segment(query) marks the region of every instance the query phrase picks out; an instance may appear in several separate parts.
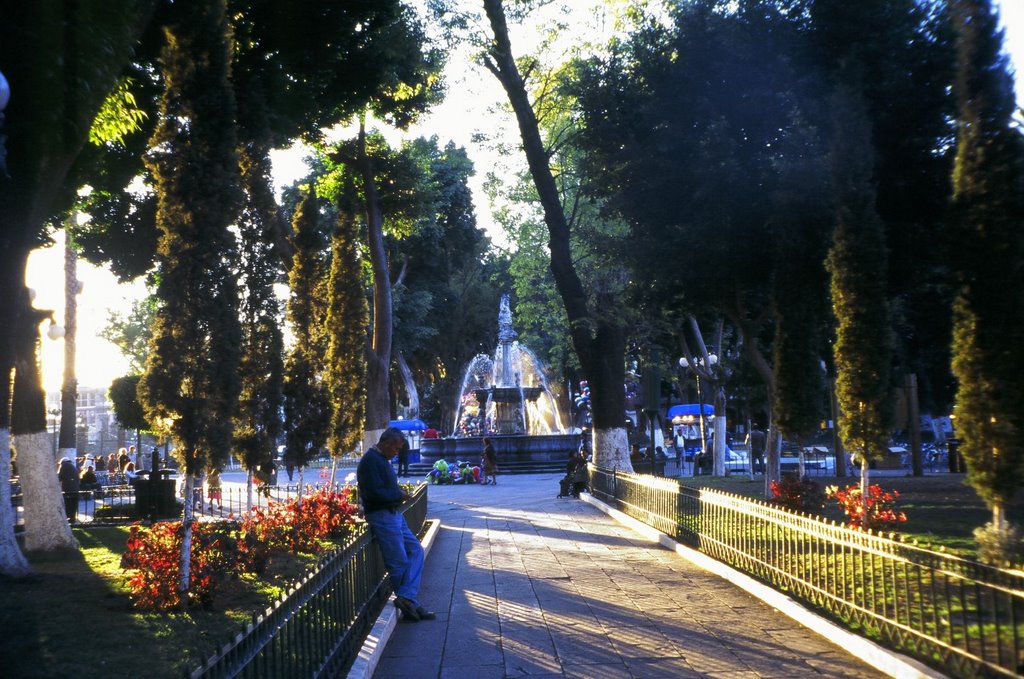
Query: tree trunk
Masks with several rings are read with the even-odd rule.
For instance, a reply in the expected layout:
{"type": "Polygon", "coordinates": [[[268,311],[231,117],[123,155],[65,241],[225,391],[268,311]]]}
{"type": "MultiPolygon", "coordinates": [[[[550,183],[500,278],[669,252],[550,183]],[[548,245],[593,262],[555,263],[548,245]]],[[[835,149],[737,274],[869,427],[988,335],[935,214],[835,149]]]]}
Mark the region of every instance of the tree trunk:
{"type": "Polygon", "coordinates": [[[867,529],[869,520],[868,513],[868,497],[870,482],[870,461],[868,456],[865,451],[861,451],[860,488],[862,506],[863,510],[861,527],[867,529]]]}
{"type": "Polygon", "coordinates": [[[373,300],[372,337],[367,353],[366,423],[363,440],[365,450],[376,442],[390,420],[389,380],[393,336],[392,295],[389,269],[383,235],[383,218],[371,159],[366,155],[365,138],[365,120],[360,120],[358,170],[364,182],[367,241],[373,273],[373,300]]]}
{"type": "Polygon", "coordinates": [[[992,526],[1000,532],[1005,534],[1008,528],[1004,505],[1000,502],[993,502],[991,507],[992,513],[992,526]]]}
{"type": "Polygon", "coordinates": [[[602,308],[599,314],[591,313],[587,295],[574,267],[570,243],[570,227],[563,210],[557,186],[549,164],[549,157],[542,140],[537,119],[513,55],[502,0],[484,0],[484,6],[494,37],[484,64],[501,83],[516,117],[528,165],[543,209],[545,223],[548,229],[552,274],[567,314],[572,342],[591,389],[594,436],[593,441],[594,463],[599,467],[631,470],[628,441],[624,425],[625,397],[624,393],[626,333],[618,314],[613,313],[615,299],[596,299],[592,304],[602,308]]]}
{"type": "MultiPolygon", "coordinates": [[[[11,483],[0,483],[0,574],[9,577],[22,577],[30,573],[31,569],[18,544],[15,536],[14,529],[16,516],[11,501],[11,483]]],[[[0,479],[7,479],[11,477],[10,461],[10,430],[5,427],[0,430],[0,479]]]]}
{"type": "Polygon", "coordinates": [[[372,351],[367,359],[367,387],[366,420],[363,436],[363,452],[376,443],[390,421],[390,400],[388,396],[388,370],[382,359],[372,351]]]}
{"type": "Polygon", "coordinates": [[[251,470],[247,470],[246,481],[246,514],[251,514],[253,507],[253,475],[251,470]]]}
{"type": "Polygon", "coordinates": [[[18,462],[24,500],[25,531],[25,551],[48,551],[60,549],[77,549],[78,545],[73,536],[66,513],[56,467],[52,460],[49,438],[44,431],[31,434],[20,434],[15,437],[15,447],[18,452],[18,462]]]}
{"type": "MultiPolygon", "coordinates": [[[[773,410],[769,405],[768,420],[768,427],[766,433],[766,454],[764,480],[764,498],[769,499],[773,498],[771,487],[773,483],[781,482],[781,472],[780,468],[782,437],[775,423],[773,410]]],[[[773,402],[769,394],[769,403],[773,402]]]]}
{"type": "Polygon", "coordinates": [[[725,451],[727,443],[726,397],[724,389],[721,385],[716,385],[714,401],[715,415],[714,423],[713,470],[713,476],[726,476],[725,461],[725,451]]]}
{"type": "MultiPolygon", "coordinates": [[[[38,325],[51,314],[30,308],[27,291],[22,282],[12,304],[5,299],[0,305],[14,307],[11,342],[10,347],[13,366],[13,389],[4,388],[0,393],[4,396],[11,395],[10,402],[10,429],[18,455],[19,474],[22,483],[24,512],[26,519],[26,536],[25,547],[27,551],[45,551],[64,548],[78,549],[68,523],[49,437],[46,432],[44,395],[40,384],[38,353],[39,336],[38,325]]],[[[25,263],[22,259],[18,277],[23,282],[25,263]]],[[[0,416],[0,426],[7,423],[6,412],[0,416]]]]}
{"type": "Polygon", "coordinates": [[[838,478],[843,478],[847,476],[846,461],[846,457],[845,452],[839,432],[839,407],[836,393],[835,380],[834,376],[829,376],[829,387],[830,409],[832,419],[833,441],[833,445],[835,461],[835,473],[838,478]]]}
{"type": "Polygon", "coordinates": [[[908,425],[910,433],[910,437],[912,468],[912,475],[921,478],[924,474],[922,460],[922,446],[920,424],[920,417],[918,401],[917,374],[910,373],[905,376],[907,409],[908,425]]]}
{"type": "Polygon", "coordinates": [[[419,401],[418,392],[412,372],[402,352],[397,350],[395,353],[396,363],[400,374],[403,380],[408,400],[408,418],[413,419],[419,417],[419,401]]]}
{"type": "Polygon", "coordinates": [[[65,229],[64,260],[64,296],[65,302],[64,325],[64,356],[63,377],[61,391],[61,413],[58,457],[67,457],[74,461],[77,456],[77,394],[76,361],[77,305],[78,284],[77,275],[77,258],[74,248],[72,226],[74,222],[74,217],[68,219],[65,229]]]}
{"type": "Polygon", "coordinates": [[[179,555],[180,571],[178,589],[181,599],[181,607],[186,608],[188,604],[188,593],[190,581],[190,562],[192,535],[193,531],[192,526],[194,514],[193,492],[195,485],[195,477],[187,469],[185,464],[185,481],[184,486],[185,502],[182,522],[183,526],[183,536],[180,557],[179,555]]]}

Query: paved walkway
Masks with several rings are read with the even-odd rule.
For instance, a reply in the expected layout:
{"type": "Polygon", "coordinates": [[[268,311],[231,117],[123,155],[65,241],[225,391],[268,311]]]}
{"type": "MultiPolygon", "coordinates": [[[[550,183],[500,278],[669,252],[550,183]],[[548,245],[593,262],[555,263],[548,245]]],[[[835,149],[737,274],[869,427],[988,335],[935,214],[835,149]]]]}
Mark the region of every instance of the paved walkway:
{"type": "Polygon", "coordinates": [[[590,505],[576,499],[557,499],[558,475],[500,476],[498,486],[431,486],[428,515],[443,522],[427,560],[421,601],[438,615],[438,620],[397,625],[373,676],[381,679],[414,678],[587,677],[878,677],[880,673],[735,586],[632,532],[590,505]]]}

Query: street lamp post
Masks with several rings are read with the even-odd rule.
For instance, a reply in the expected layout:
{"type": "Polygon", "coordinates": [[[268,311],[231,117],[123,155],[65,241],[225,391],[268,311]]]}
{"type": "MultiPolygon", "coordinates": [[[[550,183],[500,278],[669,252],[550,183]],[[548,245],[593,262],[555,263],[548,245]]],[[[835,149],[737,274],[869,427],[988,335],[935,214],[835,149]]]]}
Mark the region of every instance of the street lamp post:
{"type": "Polygon", "coordinates": [[[77,445],[75,426],[77,413],[76,343],[77,325],[77,296],[82,290],[82,284],[77,277],[77,257],[74,246],[74,233],[75,217],[71,216],[65,226],[64,262],[65,286],[64,360],[63,380],[61,391],[61,405],[62,413],[60,433],[60,449],[72,449],[65,453],[74,456],[77,445]]]}
{"type": "MultiPolygon", "coordinates": [[[[48,411],[52,418],[53,434],[53,449],[54,461],[56,461],[58,456],[58,447],[59,433],[58,426],[62,421],[61,416],[63,411],[59,408],[53,408],[48,411]]],[[[57,341],[64,337],[65,331],[63,327],[55,322],[51,316],[50,324],[47,329],[47,337],[52,341],[57,341]]]]}
{"type": "Polygon", "coordinates": [[[701,452],[702,456],[707,456],[706,443],[707,439],[705,425],[705,419],[703,397],[701,383],[701,374],[707,369],[709,369],[717,364],[718,358],[716,354],[710,353],[707,358],[707,363],[703,357],[688,357],[684,356],[679,359],[679,364],[682,369],[688,370],[694,375],[696,382],[698,405],[699,428],[701,439],[701,452]]]}

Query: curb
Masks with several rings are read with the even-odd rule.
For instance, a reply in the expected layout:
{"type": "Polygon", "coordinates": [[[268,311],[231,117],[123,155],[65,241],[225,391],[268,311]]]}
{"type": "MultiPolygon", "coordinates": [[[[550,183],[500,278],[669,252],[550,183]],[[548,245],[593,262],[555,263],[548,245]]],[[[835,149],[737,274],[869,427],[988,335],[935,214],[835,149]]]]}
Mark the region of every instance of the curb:
{"type": "MultiPolygon", "coordinates": [[[[391,603],[393,599],[393,594],[374,624],[369,634],[364,641],[357,657],[347,675],[347,679],[370,679],[374,673],[386,646],[397,624],[399,614],[397,610],[391,603]]],[[[421,542],[424,549],[426,559],[442,524],[439,520],[427,520],[429,526],[421,542]]]]}
{"type": "Polygon", "coordinates": [[[732,583],[824,638],[887,675],[899,679],[943,679],[947,676],[909,657],[891,650],[845,629],[825,618],[807,609],[788,596],[719,561],[677,542],[667,535],[605,504],[588,493],[581,493],[581,499],[643,536],[659,543],[695,565],[732,583]]]}

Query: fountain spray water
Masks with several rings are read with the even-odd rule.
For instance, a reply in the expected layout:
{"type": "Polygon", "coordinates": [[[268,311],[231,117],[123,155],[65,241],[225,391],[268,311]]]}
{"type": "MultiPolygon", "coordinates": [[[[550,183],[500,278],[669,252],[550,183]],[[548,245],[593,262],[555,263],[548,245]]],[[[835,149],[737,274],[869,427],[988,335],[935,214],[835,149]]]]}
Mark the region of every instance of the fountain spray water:
{"type": "Polygon", "coordinates": [[[542,365],[533,352],[516,341],[517,334],[513,328],[508,294],[502,296],[498,316],[498,343],[493,358],[481,353],[471,360],[465,371],[458,398],[456,424],[453,436],[472,436],[488,434],[507,435],[544,435],[565,433],[556,401],[548,386],[542,365]]]}

